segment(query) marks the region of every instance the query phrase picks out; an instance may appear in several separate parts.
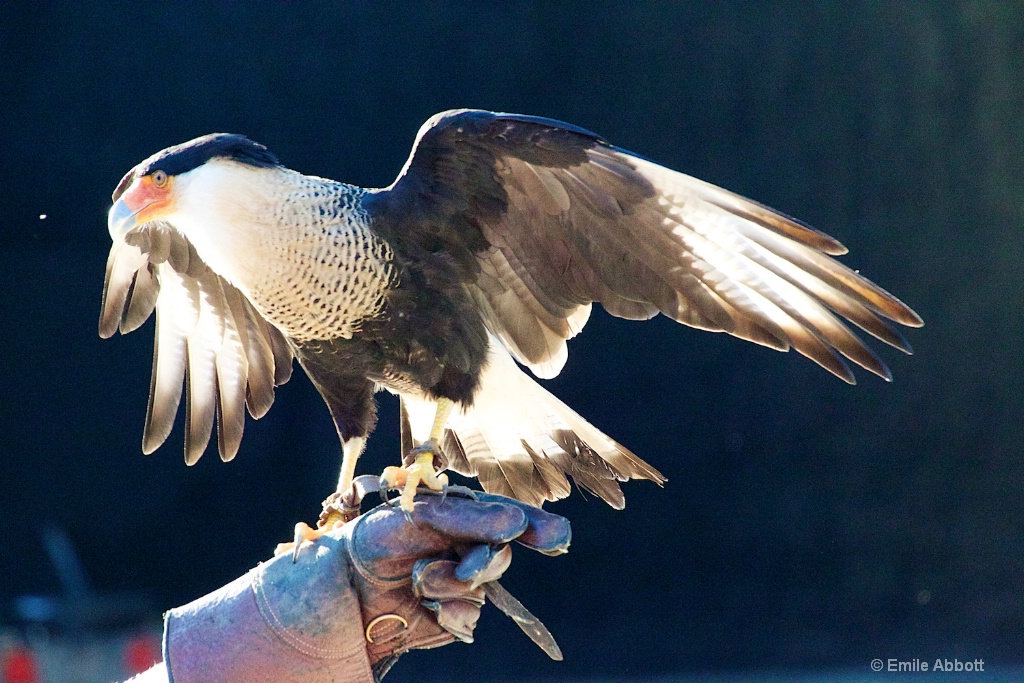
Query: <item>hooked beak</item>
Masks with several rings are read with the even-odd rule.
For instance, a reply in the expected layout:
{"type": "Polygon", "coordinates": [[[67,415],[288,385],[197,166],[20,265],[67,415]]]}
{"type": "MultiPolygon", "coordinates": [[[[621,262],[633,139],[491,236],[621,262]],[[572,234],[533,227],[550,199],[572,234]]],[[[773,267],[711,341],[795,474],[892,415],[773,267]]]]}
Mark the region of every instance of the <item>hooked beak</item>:
{"type": "Polygon", "coordinates": [[[122,241],[127,234],[138,226],[157,220],[167,215],[173,208],[173,200],[169,183],[162,187],[157,187],[150,177],[146,176],[137,179],[120,195],[108,212],[108,231],[114,241],[122,241]]]}
{"type": "Polygon", "coordinates": [[[125,235],[138,225],[135,212],[130,209],[123,198],[117,200],[108,212],[108,231],[114,241],[123,241],[125,235]]]}

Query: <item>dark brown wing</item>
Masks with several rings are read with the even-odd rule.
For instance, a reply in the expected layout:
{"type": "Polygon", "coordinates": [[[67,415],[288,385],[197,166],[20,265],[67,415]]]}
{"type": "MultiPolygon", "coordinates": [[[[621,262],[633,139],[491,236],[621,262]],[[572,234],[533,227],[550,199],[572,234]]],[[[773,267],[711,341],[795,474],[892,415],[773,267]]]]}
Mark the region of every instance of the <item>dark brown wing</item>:
{"type": "Polygon", "coordinates": [[[197,461],[207,447],[215,420],[218,426],[218,447],[222,460],[230,460],[237,452],[243,434],[245,406],[255,418],[263,417],[274,401],[274,387],[288,381],[292,367],[292,352],[280,331],[266,322],[239,291],[208,268],[188,241],[167,225],[152,222],[128,234],[127,241],[115,241],[108,256],[99,331],[106,339],[119,329],[124,335],[143,324],[155,309],[157,318],[150,394],[143,440],[143,452],[152,453],[164,442],[172,428],[185,384],[186,392],[185,460],[189,465],[197,461]]]}
{"type": "Polygon", "coordinates": [[[919,327],[921,320],[906,304],[829,256],[844,254],[846,249],[833,238],[755,202],[616,148],[587,130],[548,119],[470,110],[440,113],[422,126],[411,157],[393,186],[367,195],[365,206],[378,229],[397,247],[446,251],[459,266],[489,328],[518,360],[543,377],[556,376],[566,359],[565,341],[580,331],[595,300],[616,316],[642,320],[661,313],[690,326],[727,333],[783,351],[792,347],[851,384],[855,379],[843,357],[888,380],[891,375],[883,362],[842,322],[843,318],[885,342],[909,353],[909,346],[888,321],[919,327]]]}

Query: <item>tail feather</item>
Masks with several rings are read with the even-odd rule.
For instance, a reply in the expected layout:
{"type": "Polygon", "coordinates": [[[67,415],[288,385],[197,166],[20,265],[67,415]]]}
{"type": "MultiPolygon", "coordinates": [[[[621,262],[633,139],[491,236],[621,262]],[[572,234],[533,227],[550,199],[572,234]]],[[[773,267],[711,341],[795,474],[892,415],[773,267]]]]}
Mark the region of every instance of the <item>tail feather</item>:
{"type": "MultiPolygon", "coordinates": [[[[599,497],[618,510],[626,503],[618,482],[634,479],[646,479],[662,485],[666,480],[661,473],[596,428],[527,375],[495,339],[491,346],[487,365],[473,406],[457,411],[450,417],[442,447],[449,460],[449,469],[468,476],[477,476],[484,490],[509,496],[534,505],[567,497],[571,491],[569,476],[583,489],[599,497]]],[[[414,438],[421,442],[429,429],[432,413],[430,403],[406,395],[405,402],[409,412],[414,438]]]]}

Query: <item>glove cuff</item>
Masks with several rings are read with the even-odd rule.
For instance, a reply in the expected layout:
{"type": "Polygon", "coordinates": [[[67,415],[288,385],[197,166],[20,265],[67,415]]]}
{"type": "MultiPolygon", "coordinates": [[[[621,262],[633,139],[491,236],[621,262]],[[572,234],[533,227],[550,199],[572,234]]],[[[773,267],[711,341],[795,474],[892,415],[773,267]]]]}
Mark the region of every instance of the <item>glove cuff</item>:
{"type": "Polygon", "coordinates": [[[340,540],[324,535],[314,547],[300,553],[297,564],[292,564],[291,555],[282,555],[260,565],[224,587],[189,604],[169,611],[165,616],[164,657],[170,683],[190,683],[215,680],[236,680],[257,683],[305,682],[371,683],[375,680],[368,657],[359,604],[340,540]]]}

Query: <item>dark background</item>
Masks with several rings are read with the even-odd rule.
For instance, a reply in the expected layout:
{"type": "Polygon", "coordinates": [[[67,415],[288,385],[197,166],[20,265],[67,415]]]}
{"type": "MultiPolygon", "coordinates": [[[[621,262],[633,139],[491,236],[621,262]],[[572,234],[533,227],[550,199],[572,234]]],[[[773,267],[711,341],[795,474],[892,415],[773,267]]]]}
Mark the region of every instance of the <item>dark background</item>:
{"type": "MultiPolygon", "coordinates": [[[[578,411],[666,473],[667,487],[628,483],[625,512],[579,495],[550,507],[574,521],[573,551],[561,558],[536,558],[520,549],[506,583],[558,636],[568,661],[551,664],[497,611],[486,610],[475,644],[406,656],[392,677],[407,680],[646,675],[709,669],[863,667],[872,657],[958,657],[1019,663],[1024,625],[1022,286],[1024,190],[1024,5],[1006,2],[608,4],[590,1],[557,3],[120,4],[0,3],[0,330],[0,601],[59,588],[36,532],[51,524],[67,529],[97,590],[140,589],[152,596],[155,614],[222,585],[265,557],[298,519],[312,521],[335,480],[341,454],[326,409],[301,372],[282,389],[269,416],[249,425],[238,460],[223,465],[212,451],[192,470],[181,463],[181,429],[151,458],[140,455],[153,327],[105,342],[96,335],[110,192],[126,169],[165,146],[211,131],[241,132],[271,147],[290,168],[364,185],[387,185],[400,170],[421,121],[444,108],[473,107],[550,116],[590,128],[621,146],[796,215],[842,240],[852,251],[844,260],[913,305],[928,324],[908,334],[917,355],[881,350],[897,378],[891,386],[861,371],[861,386],[848,387],[805,359],[657,320],[638,325],[595,314],[561,377],[547,385],[578,411]]],[[[398,459],[394,402],[385,395],[383,422],[360,469],[372,473],[398,459]]]]}

